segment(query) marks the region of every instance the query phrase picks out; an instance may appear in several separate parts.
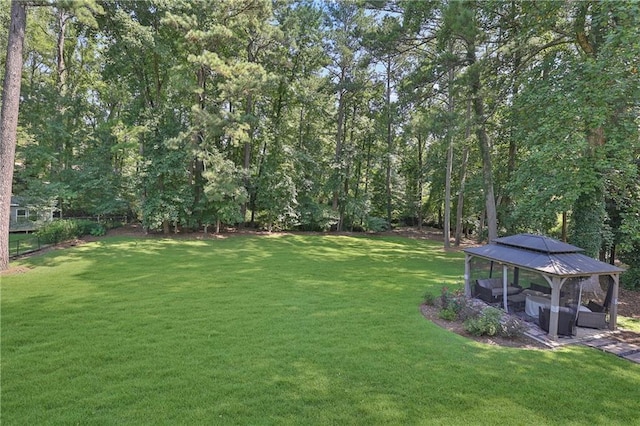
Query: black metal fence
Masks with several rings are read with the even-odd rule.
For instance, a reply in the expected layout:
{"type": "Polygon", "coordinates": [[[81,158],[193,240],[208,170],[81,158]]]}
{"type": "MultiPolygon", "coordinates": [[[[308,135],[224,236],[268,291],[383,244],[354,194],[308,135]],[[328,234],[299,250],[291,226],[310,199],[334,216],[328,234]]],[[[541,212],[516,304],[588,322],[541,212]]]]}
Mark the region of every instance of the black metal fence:
{"type": "MultiPolygon", "coordinates": [[[[32,233],[11,232],[9,238],[9,256],[13,258],[43,249],[48,246],[60,243],[57,238],[54,242],[47,241],[36,234],[32,233]]],[[[65,218],[65,220],[82,221],[88,221],[100,224],[106,229],[122,226],[128,223],[130,217],[126,216],[95,216],[91,217],[73,217],[65,218]]]]}
{"type": "Polygon", "coordinates": [[[40,250],[45,246],[37,235],[33,234],[10,234],[9,243],[9,253],[10,257],[15,257],[23,255],[40,250]]]}

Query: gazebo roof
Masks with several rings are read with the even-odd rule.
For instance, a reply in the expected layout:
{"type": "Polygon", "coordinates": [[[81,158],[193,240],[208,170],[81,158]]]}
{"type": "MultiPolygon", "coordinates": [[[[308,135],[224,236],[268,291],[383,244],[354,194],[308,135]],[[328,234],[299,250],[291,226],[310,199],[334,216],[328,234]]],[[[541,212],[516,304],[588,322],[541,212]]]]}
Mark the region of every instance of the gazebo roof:
{"type": "Polygon", "coordinates": [[[560,241],[544,236],[528,234],[521,234],[497,239],[485,246],[466,249],[463,251],[469,255],[483,258],[512,266],[535,271],[547,275],[552,275],[565,277],[618,274],[624,271],[623,269],[592,258],[581,253],[582,249],[560,241]]]}

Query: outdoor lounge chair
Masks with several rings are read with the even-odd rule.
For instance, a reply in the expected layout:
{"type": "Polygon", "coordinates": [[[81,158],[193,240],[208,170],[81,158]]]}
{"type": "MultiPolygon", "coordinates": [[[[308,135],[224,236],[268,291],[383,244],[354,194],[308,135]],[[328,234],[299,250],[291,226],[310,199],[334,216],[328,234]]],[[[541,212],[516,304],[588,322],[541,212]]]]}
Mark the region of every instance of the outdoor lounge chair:
{"type": "MultiPolygon", "coordinates": [[[[558,316],[558,329],[557,331],[558,335],[563,335],[570,336],[575,334],[574,330],[575,320],[575,314],[573,310],[565,307],[561,307],[558,316]]],[[[539,307],[539,315],[538,319],[540,328],[549,333],[550,313],[550,308],[544,307],[539,307]]]]}
{"type": "MultiPolygon", "coordinates": [[[[482,300],[489,303],[496,303],[502,301],[503,295],[503,283],[502,278],[491,278],[487,279],[482,279],[476,280],[475,289],[475,295],[482,300]]],[[[507,288],[507,296],[517,294],[521,292],[522,288],[518,286],[509,285],[507,288]]]]}

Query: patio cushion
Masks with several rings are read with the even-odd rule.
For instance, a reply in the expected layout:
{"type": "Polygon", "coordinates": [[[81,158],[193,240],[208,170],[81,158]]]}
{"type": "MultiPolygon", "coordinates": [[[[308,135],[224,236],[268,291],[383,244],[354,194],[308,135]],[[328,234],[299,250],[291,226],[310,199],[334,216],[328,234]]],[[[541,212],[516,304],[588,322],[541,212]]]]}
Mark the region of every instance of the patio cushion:
{"type": "Polygon", "coordinates": [[[592,312],[603,312],[604,310],[603,306],[598,304],[595,302],[591,300],[590,300],[587,305],[587,308],[592,312]]]}

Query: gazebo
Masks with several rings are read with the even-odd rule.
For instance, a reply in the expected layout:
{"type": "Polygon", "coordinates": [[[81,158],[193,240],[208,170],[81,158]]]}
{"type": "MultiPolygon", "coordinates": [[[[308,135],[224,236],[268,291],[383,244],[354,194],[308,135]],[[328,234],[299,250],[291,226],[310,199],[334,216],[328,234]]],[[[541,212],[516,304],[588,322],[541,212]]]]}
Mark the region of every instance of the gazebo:
{"type": "MultiPolygon", "coordinates": [[[[520,234],[496,239],[484,246],[465,249],[465,293],[467,297],[473,297],[472,286],[477,280],[487,278],[501,281],[502,289],[497,289],[504,310],[508,312],[510,303],[515,300],[524,304],[523,294],[519,297],[510,290],[521,291],[526,288],[546,289],[549,297],[548,303],[549,315],[548,334],[551,339],[557,339],[561,305],[572,306],[577,314],[583,294],[590,290],[598,291],[605,284],[609,308],[609,329],[616,330],[619,277],[624,270],[618,267],[592,258],[582,254],[584,250],[574,246],[542,235],[520,234]],[[541,281],[542,286],[532,281],[541,281]],[[575,295],[568,298],[567,294],[575,295]]],[[[531,301],[527,295],[527,305],[531,301]]]]}

